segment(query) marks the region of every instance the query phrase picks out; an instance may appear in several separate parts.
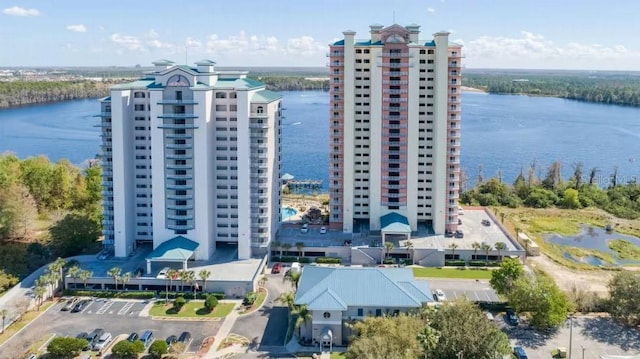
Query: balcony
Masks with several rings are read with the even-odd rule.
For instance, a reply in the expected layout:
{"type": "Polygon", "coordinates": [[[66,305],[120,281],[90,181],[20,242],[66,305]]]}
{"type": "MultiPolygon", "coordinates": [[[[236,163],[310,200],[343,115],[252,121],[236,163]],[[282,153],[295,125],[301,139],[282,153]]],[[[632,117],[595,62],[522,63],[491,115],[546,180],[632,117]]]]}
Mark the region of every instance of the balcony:
{"type": "Polygon", "coordinates": [[[399,107],[391,106],[383,106],[383,110],[386,111],[407,111],[408,107],[404,106],[397,106],[399,107]]]}
{"type": "Polygon", "coordinates": [[[169,200],[193,200],[193,195],[188,194],[186,195],[182,195],[170,194],[165,197],[169,200]]]}
{"type": "Polygon", "coordinates": [[[394,129],[405,129],[409,126],[406,124],[395,124],[383,123],[382,126],[383,128],[394,129]]]}
{"type": "Polygon", "coordinates": [[[383,52],[378,54],[378,57],[381,57],[385,58],[389,57],[394,58],[413,58],[414,56],[414,54],[406,52],[401,53],[387,52],[383,52]]]}
{"type": "Polygon", "coordinates": [[[251,113],[249,116],[250,119],[265,119],[269,117],[268,113],[251,113]]]}
{"type": "Polygon", "coordinates": [[[408,81],[404,80],[382,80],[383,84],[388,85],[407,85],[408,83],[408,81]]]}
{"type": "Polygon", "coordinates": [[[166,175],[165,178],[171,180],[188,180],[193,179],[193,175],[192,173],[188,173],[183,175],[173,174],[166,175]]]}
{"type": "Polygon", "coordinates": [[[400,155],[407,154],[407,151],[405,150],[382,150],[383,154],[390,155],[400,155]]]}
{"type": "Polygon", "coordinates": [[[102,181],[102,185],[103,187],[107,187],[112,188],[113,186],[113,181],[102,181]]]}
{"type": "Polygon", "coordinates": [[[196,126],[193,124],[165,124],[157,126],[160,129],[198,129],[198,126],[196,126]]]}
{"type": "Polygon", "coordinates": [[[408,116],[406,115],[388,115],[387,114],[383,115],[383,117],[384,120],[393,121],[404,121],[408,120],[408,116]]]}
{"type": "Polygon", "coordinates": [[[461,67],[461,63],[457,62],[453,61],[455,62],[450,62],[449,64],[449,68],[459,68],[461,67]]]}
{"type": "Polygon", "coordinates": [[[179,205],[171,204],[166,206],[166,208],[169,210],[191,210],[194,208],[193,204],[179,205]]]}
{"type": "Polygon", "coordinates": [[[165,134],[165,138],[168,139],[191,139],[193,138],[193,134],[175,134],[168,133],[170,134],[165,134]]]}
{"type": "Polygon", "coordinates": [[[380,177],[384,180],[406,180],[407,178],[407,176],[382,176],[380,177]]]}
{"type": "Polygon", "coordinates": [[[381,186],[382,188],[389,189],[406,189],[407,186],[405,185],[393,185],[385,183],[382,183],[381,186]]]}
{"type": "Polygon", "coordinates": [[[167,154],[166,153],[165,158],[170,159],[191,159],[193,158],[193,154],[167,154]]]}
{"type": "Polygon", "coordinates": [[[404,103],[408,101],[408,99],[406,98],[390,98],[387,97],[383,98],[384,103],[385,102],[398,103],[404,103]]]}
{"type": "Polygon", "coordinates": [[[250,198],[253,200],[260,200],[260,199],[264,200],[268,200],[269,198],[268,193],[251,193],[250,198]]]}
{"type": "Polygon", "coordinates": [[[268,154],[264,153],[252,153],[250,157],[253,160],[266,160],[269,158],[268,154]]]}
{"type": "Polygon", "coordinates": [[[384,71],[383,74],[385,76],[407,76],[408,74],[408,72],[404,71],[384,71]]]}
{"type": "Polygon", "coordinates": [[[408,89],[383,89],[383,93],[388,94],[404,94],[408,93],[408,89]]]}
{"type": "Polygon", "coordinates": [[[194,119],[199,117],[194,114],[188,114],[186,113],[174,114],[169,113],[167,114],[158,115],[158,118],[165,119],[194,119]]]}
{"type": "Polygon", "coordinates": [[[456,158],[452,159],[448,158],[447,163],[450,164],[458,164],[460,163],[459,159],[456,158]]]}
{"type": "Polygon", "coordinates": [[[195,226],[194,224],[188,225],[178,225],[168,224],[167,227],[168,229],[175,230],[190,230],[195,228],[195,226]]]}
{"type": "Polygon", "coordinates": [[[268,136],[268,132],[266,131],[252,131],[250,135],[250,137],[257,138],[264,138],[268,136]]]}
{"type": "Polygon", "coordinates": [[[187,214],[187,215],[168,214],[167,217],[170,220],[193,220],[195,216],[187,214]]]}
{"type": "Polygon", "coordinates": [[[449,193],[447,197],[447,198],[452,199],[458,199],[459,197],[458,193],[454,192],[453,194],[449,193]]]}
{"type": "Polygon", "coordinates": [[[199,103],[194,100],[172,100],[168,99],[166,100],[162,100],[156,103],[159,105],[199,105],[197,104],[199,103]]]}
{"type": "Polygon", "coordinates": [[[405,68],[410,67],[408,68],[414,67],[414,64],[412,63],[407,62],[401,63],[393,63],[383,62],[381,63],[377,63],[378,67],[398,68],[405,68]]]}
{"type": "Polygon", "coordinates": [[[344,52],[337,52],[333,51],[335,52],[326,53],[326,57],[342,57],[344,56],[344,52]]]}
{"type": "Polygon", "coordinates": [[[167,169],[172,170],[189,170],[193,169],[193,164],[168,164],[164,167],[167,169]]]}
{"type": "Polygon", "coordinates": [[[256,129],[267,129],[270,127],[268,123],[250,123],[249,126],[249,128],[256,129]]]}
{"type": "Polygon", "coordinates": [[[406,206],[406,200],[402,202],[395,202],[385,201],[381,201],[381,205],[386,206],[406,206]]]}
{"type": "Polygon", "coordinates": [[[192,144],[188,144],[186,143],[184,144],[167,144],[165,147],[165,148],[170,149],[191,149],[193,148],[192,144]]]}
{"type": "Polygon", "coordinates": [[[176,184],[169,184],[164,187],[168,190],[191,190],[193,189],[193,185],[189,184],[184,184],[180,185],[176,184]]]}

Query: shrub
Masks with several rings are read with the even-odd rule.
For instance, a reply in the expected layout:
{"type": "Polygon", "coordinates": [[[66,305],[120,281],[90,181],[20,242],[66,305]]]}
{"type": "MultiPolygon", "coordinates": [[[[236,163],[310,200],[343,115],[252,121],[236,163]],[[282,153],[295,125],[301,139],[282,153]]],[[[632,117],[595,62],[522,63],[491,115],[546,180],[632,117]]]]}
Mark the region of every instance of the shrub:
{"type": "Polygon", "coordinates": [[[341,258],[325,257],[320,257],[316,258],[315,262],[321,264],[340,264],[342,260],[341,258]]]}
{"type": "Polygon", "coordinates": [[[154,358],[161,358],[162,355],[167,354],[168,350],[168,346],[166,342],[163,340],[157,340],[153,342],[149,348],[149,354],[154,358]]]}
{"type": "Polygon", "coordinates": [[[90,290],[75,290],[67,289],[63,291],[63,296],[78,296],[104,298],[115,298],[138,299],[150,299],[155,297],[155,291],[112,291],[90,290]]]}
{"type": "Polygon", "coordinates": [[[179,310],[186,304],[186,300],[181,295],[174,300],[174,307],[178,309],[179,310]]]}
{"type": "Polygon", "coordinates": [[[305,263],[311,263],[311,259],[309,258],[304,257],[288,256],[272,256],[271,258],[271,262],[277,262],[290,263],[294,262],[305,263]]]}
{"type": "MultiPolygon", "coordinates": [[[[185,344],[180,342],[175,342],[169,349],[169,353],[172,354],[181,354],[185,352],[186,348],[185,349],[185,344]]],[[[175,356],[169,355],[170,356],[166,356],[162,359],[168,359],[172,358],[179,359],[181,358],[179,356],[175,356]]]]}
{"type": "Polygon", "coordinates": [[[393,259],[384,259],[383,262],[383,264],[395,264],[395,260],[393,259]]]}
{"type": "Polygon", "coordinates": [[[208,295],[204,303],[205,309],[206,307],[209,311],[213,311],[214,309],[218,304],[218,299],[213,295],[208,295]]]}
{"type": "Polygon", "coordinates": [[[114,345],[112,349],[112,353],[119,358],[124,359],[137,358],[137,354],[144,352],[145,348],[143,343],[138,340],[132,343],[126,340],[121,340],[114,345]]]}
{"type": "Polygon", "coordinates": [[[495,261],[475,260],[471,260],[468,265],[471,267],[499,267],[501,262],[499,261],[495,261]]]}
{"type": "Polygon", "coordinates": [[[254,292],[248,292],[245,296],[244,301],[243,299],[243,304],[248,306],[253,305],[257,298],[257,294],[254,292]]]}
{"type": "Polygon", "coordinates": [[[403,264],[406,265],[413,265],[413,259],[405,259],[404,261],[403,259],[403,264]]]}
{"type": "Polygon", "coordinates": [[[451,266],[462,267],[466,266],[466,261],[462,260],[445,260],[445,266],[451,266]]]}
{"type": "MultiPolygon", "coordinates": [[[[185,297],[193,298],[193,293],[191,292],[186,292],[182,293],[178,292],[169,292],[167,297],[167,292],[163,291],[162,291],[158,293],[158,298],[163,299],[168,297],[170,299],[174,299],[180,296],[185,297]]],[[[197,299],[206,299],[208,295],[212,295],[216,297],[216,299],[220,300],[225,298],[225,294],[223,293],[205,293],[199,292],[195,295],[197,299]]]]}
{"type": "Polygon", "coordinates": [[[50,341],[47,347],[47,350],[52,357],[57,358],[72,358],[78,356],[85,347],[87,343],[85,339],[66,337],[57,337],[50,341]]]}

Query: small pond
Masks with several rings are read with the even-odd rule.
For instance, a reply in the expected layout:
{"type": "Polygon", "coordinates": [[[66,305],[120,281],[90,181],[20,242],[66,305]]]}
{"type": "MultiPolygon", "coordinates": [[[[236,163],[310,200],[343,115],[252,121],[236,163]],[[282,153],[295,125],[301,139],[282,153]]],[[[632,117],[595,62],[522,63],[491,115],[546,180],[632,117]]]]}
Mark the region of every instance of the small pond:
{"type": "MultiPolygon", "coordinates": [[[[619,259],[616,252],[609,249],[608,244],[610,240],[618,239],[627,241],[635,245],[640,247],[640,238],[624,234],[618,233],[613,231],[609,232],[603,228],[586,225],[581,225],[580,231],[576,235],[568,236],[563,236],[555,234],[548,234],[543,237],[548,242],[566,246],[576,247],[597,250],[610,255],[617,262],[613,265],[630,264],[635,264],[640,263],[640,261],[626,260],[619,259]]],[[[608,263],[594,256],[588,256],[577,258],[567,252],[562,255],[567,259],[571,260],[575,262],[588,264],[596,266],[605,265],[609,265],[608,263]]]]}

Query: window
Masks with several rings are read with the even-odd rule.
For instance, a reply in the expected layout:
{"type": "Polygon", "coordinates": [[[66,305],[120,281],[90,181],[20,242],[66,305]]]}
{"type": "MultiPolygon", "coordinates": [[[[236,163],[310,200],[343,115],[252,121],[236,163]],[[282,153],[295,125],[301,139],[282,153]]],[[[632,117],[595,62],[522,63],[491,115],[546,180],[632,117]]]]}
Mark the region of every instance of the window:
{"type": "Polygon", "coordinates": [[[145,98],[145,93],[143,92],[135,92],[134,94],[134,98],[145,98]]]}
{"type": "Polygon", "coordinates": [[[216,98],[218,98],[222,99],[226,98],[226,93],[222,92],[217,92],[216,94],[216,98]]]}
{"type": "Polygon", "coordinates": [[[363,308],[358,308],[357,313],[358,316],[362,317],[364,315],[364,311],[363,308]]]}
{"type": "Polygon", "coordinates": [[[331,314],[328,312],[324,312],[323,315],[324,318],[327,319],[331,317],[331,314]]]}
{"type": "Polygon", "coordinates": [[[176,100],[178,101],[182,101],[183,97],[182,96],[182,91],[176,91],[176,100]]]}
{"type": "Polygon", "coordinates": [[[257,113],[260,114],[264,113],[264,109],[263,106],[258,106],[257,109],[257,113]]]}

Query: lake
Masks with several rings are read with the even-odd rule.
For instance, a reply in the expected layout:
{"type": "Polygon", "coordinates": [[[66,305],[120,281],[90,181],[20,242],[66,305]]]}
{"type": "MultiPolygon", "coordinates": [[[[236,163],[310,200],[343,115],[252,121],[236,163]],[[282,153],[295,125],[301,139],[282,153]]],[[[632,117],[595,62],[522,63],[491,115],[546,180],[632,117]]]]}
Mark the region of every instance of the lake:
{"type": "MultiPolygon", "coordinates": [[[[572,165],[581,161],[584,165],[583,174],[587,175],[592,167],[598,168],[598,183],[602,186],[608,185],[614,166],[618,168],[619,182],[625,182],[640,174],[640,108],[587,103],[556,98],[485,94],[481,93],[462,93],[462,105],[461,164],[470,179],[475,181],[481,164],[484,179],[495,176],[501,170],[503,180],[510,182],[522,171],[526,174],[528,167],[535,162],[538,174],[543,175],[552,161],[562,160],[565,178],[573,173],[572,165]]],[[[98,127],[94,127],[100,120],[94,116],[101,110],[97,100],[78,100],[0,110],[0,152],[11,151],[22,157],[44,154],[52,160],[66,158],[78,165],[97,154],[100,140],[98,127]]],[[[282,91],[285,118],[282,125],[283,173],[290,173],[298,179],[322,179],[326,190],[328,181],[329,139],[329,96],[327,92],[307,91],[282,91]]]]}

